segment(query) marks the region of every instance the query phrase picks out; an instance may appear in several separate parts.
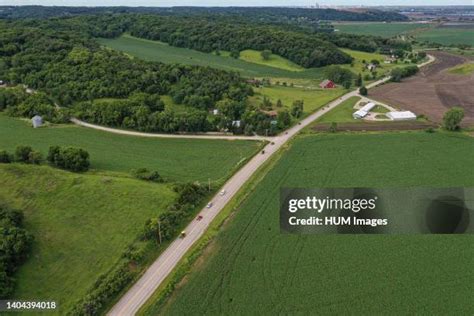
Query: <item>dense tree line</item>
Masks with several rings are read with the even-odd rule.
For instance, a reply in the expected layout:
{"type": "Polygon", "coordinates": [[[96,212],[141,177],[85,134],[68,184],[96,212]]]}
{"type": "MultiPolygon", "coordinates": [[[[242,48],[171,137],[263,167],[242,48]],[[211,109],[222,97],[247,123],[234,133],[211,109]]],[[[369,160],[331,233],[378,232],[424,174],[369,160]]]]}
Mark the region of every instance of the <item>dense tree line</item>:
{"type": "Polygon", "coordinates": [[[404,78],[412,76],[419,72],[419,68],[417,66],[413,65],[412,66],[408,66],[400,68],[396,68],[391,71],[391,79],[389,79],[393,82],[399,82],[404,78]]]}
{"type": "Polygon", "coordinates": [[[72,111],[78,111],[77,115],[94,123],[151,131],[173,132],[182,131],[190,132],[205,131],[213,127],[207,119],[208,113],[220,100],[244,104],[248,95],[253,93],[252,88],[244,82],[238,74],[205,67],[178,65],[170,65],[133,59],[119,52],[100,48],[97,43],[78,32],[63,30],[64,23],[72,28],[75,23],[69,24],[62,21],[57,25],[52,21],[44,21],[36,28],[19,23],[0,23],[0,27],[3,31],[0,36],[0,55],[3,59],[0,69],[0,78],[11,84],[24,84],[33,89],[41,92],[27,94],[19,87],[15,89],[3,89],[0,93],[0,109],[6,109],[10,115],[30,117],[36,114],[43,115],[46,120],[57,122],[68,120],[70,112],[60,111],[54,106],[55,101],[62,106],[71,106],[72,111]],[[164,105],[158,95],[170,94],[175,103],[187,105],[191,110],[178,112],[164,110],[164,105]],[[113,100],[101,108],[104,103],[96,103],[89,100],[111,98],[129,98],[122,101],[113,100]]]}
{"type": "Polygon", "coordinates": [[[408,17],[392,11],[386,11],[371,9],[359,12],[331,9],[280,8],[276,7],[205,7],[176,7],[170,8],[148,7],[68,7],[56,6],[52,7],[42,6],[2,6],[0,12],[0,18],[18,19],[19,18],[35,18],[68,17],[78,15],[93,14],[116,13],[145,13],[165,15],[218,15],[230,18],[243,17],[264,22],[271,22],[286,23],[306,21],[332,20],[337,21],[407,21],[408,17]]]}
{"type": "Polygon", "coordinates": [[[353,58],[337,49],[335,45],[312,36],[302,33],[283,30],[279,28],[270,26],[260,26],[255,24],[226,22],[221,20],[214,20],[195,18],[141,16],[130,28],[131,34],[135,36],[165,42],[173,46],[189,48],[208,53],[222,50],[237,52],[248,49],[261,50],[267,50],[284,57],[304,67],[320,67],[325,65],[350,63],[353,58]]]}
{"type": "Polygon", "coordinates": [[[0,110],[5,109],[10,115],[29,117],[38,114],[50,122],[67,122],[72,115],[96,124],[153,132],[200,132],[224,130],[249,134],[273,134],[287,126],[287,113],[281,113],[277,119],[262,112],[247,103],[247,97],[253,94],[252,88],[244,82],[238,74],[205,67],[178,65],[170,65],[133,59],[122,53],[100,47],[93,37],[115,37],[129,31],[136,36],[164,41],[172,45],[191,48],[206,52],[228,50],[237,56],[241,50],[249,48],[278,54],[306,67],[313,67],[351,62],[352,58],[338,49],[334,42],[341,46],[371,51],[380,43],[381,39],[348,35],[330,35],[293,30],[272,25],[258,25],[243,19],[233,22],[222,17],[182,16],[165,16],[134,14],[104,14],[69,18],[37,20],[0,21],[0,78],[11,84],[23,84],[37,92],[28,95],[18,90],[0,92],[0,110]],[[186,112],[166,109],[159,95],[170,95],[175,103],[187,106],[186,112]],[[59,110],[56,103],[70,110],[59,110]],[[211,114],[216,108],[219,114],[211,114]]]}
{"type": "Polygon", "coordinates": [[[322,39],[330,42],[340,47],[369,52],[378,52],[384,54],[390,54],[398,50],[402,50],[403,51],[412,49],[410,42],[400,40],[395,38],[386,38],[368,35],[360,35],[344,33],[333,33],[329,34],[323,33],[317,33],[317,36],[322,39]]]}
{"type": "Polygon", "coordinates": [[[122,53],[100,48],[96,42],[81,37],[73,38],[74,32],[56,32],[52,29],[21,27],[14,27],[10,24],[4,24],[0,41],[1,45],[0,54],[5,60],[0,73],[1,77],[11,83],[22,83],[31,88],[45,92],[62,105],[68,105],[76,101],[108,97],[124,98],[135,92],[143,92],[160,95],[169,93],[173,95],[182,94],[181,100],[184,104],[191,103],[197,98],[209,97],[208,105],[219,100],[225,95],[231,98],[245,99],[250,90],[237,74],[221,71],[206,67],[161,64],[132,59],[122,53]]]}
{"type": "Polygon", "coordinates": [[[29,251],[33,240],[33,236],[23,228],[23,214],[19,211],[13,210],[5,206],[0,204],[0,298],[5,299],[10,298],[14,288],[14,280],[12,276],[14,273],[27,257],[29,251]]]}
{"type": "MultiPolygon", "coordinates": [[[[87,171],[90,165],[89,154],[86,150],[79,148],[71,147],[51,146],[48,153],[47,160],[51,165],[59,168],[75,172],[80,172],[87,171]]],[[[30,146],[24,145],[20,145],[16,147],[14,154],[11,154],[4,150],[0,150],[0,163],[11,163],[15,162],[29,164],[33,164],[40,165],[43,161],[43,157],[41,153],[30,146]]]]}

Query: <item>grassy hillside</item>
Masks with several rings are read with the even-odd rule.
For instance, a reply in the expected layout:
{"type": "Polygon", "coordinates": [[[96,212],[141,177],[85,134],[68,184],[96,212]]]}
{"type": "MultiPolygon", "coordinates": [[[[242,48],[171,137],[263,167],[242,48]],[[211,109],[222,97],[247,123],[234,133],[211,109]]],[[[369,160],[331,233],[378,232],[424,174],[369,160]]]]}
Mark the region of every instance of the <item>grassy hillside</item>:
{"type": "Polygon", "coordinates": [[[373,22],[375,23],[351,22],[345,23],[334,23],[334,26],[339,32],[366,35],[371,35],[385,37],[392,37],[426,27],[426,24],[398,23],[381,23],[373,22]]]}
{"type": "Polygon", "coordinates": [[[222,181],[246,158],[254,154],[260,148],[260,143],[252,141],[204,140],[144,138],[119,135],[68,125],[61,125],[48,128],[33,129],[29,122],[13,118],[0,114],[0,148],[12,151],[18,145],[30,145],[46,154],[50,145],[69,145],[81,147],[89,151],[91,158],[91,168],[100,171],[112,171],[126,173],[135,168],[144,167],[159,171],[162,176],[173,181],[207,181],[210,177],[211,181],[222,181]]]}
{"type": "Polygon", "coordinates": [[[64,314],[76,300],[85,295],[99,275],[108,271],[120,257],[126,246],[135,239],[147,219],[164,211],[174,198],[175,194],[167,185],[146,183],[138,180],[97,175],[70,173],[45,166],[11,165],[0,164],[0,201],[16,208],[24,210],[26,227],[35,237],[31,255],[15,276],[17,280],[15,299],[56,300],[60,306],[59,313],[64,314]]]}
{"type": "Polygon", "coordinates": [[[260,51],[252,50],[245,50],[240,53],[240,59],[252,63],[254,63],[290,71],[300,71],[304,70],[304,68],[278,55],[271,54],[268,60],[263,59],[260,51]]]}
{"type": "MultiPolygon", "coordinates": [[[[473,169],[474,139],[463,135],[439,133],[432,134],[424,133],[314,135],[298,137],[220,232],[206,254],[205,260],[198,260],[198,264],[161,313],[167,315],[202,314],[367,314],[468,314],[473,310],[472,289],[474,274],[468,272],[474,259],[473,236],[416,235],[412,236],[362,235],[307,235],[301,236],[280,234],[279,225],[279,187],[395,187],[418,186],[474,186],[473,169]],[[363,161],[365,168],[356,168],[363,161]]],[[[150,308],[146,314],[157,315],[158,309],[150,308]]]]}

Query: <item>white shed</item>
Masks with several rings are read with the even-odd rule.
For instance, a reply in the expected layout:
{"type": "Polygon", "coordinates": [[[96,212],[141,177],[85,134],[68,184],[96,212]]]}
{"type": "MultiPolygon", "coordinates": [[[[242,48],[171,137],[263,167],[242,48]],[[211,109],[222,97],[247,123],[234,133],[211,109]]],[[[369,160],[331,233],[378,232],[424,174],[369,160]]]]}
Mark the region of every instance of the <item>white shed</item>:
{"type": "Polygon", "coordinates": [[[43,124],[43,120],[41,116],[37,115],[35,115],[31,120],[32,124],[34,128],[41,127],[43,124]]]}
{"type": "Polygon", "coordinates": [[[376,105],[375,103],[371,102],[370,102],[354,113],[353,114],[353,118],[356,119],[361,119],[368,115],[368,114],[376,105]]]}
{"type": "Polygon", "coordinates": [[[389,112],[386,114],[388,118],[389,118],[394,121],[414,120],[416,120],[417,117],[416,116],[413,112],[409,111],[399,111],[395,112],[389,112]]]}

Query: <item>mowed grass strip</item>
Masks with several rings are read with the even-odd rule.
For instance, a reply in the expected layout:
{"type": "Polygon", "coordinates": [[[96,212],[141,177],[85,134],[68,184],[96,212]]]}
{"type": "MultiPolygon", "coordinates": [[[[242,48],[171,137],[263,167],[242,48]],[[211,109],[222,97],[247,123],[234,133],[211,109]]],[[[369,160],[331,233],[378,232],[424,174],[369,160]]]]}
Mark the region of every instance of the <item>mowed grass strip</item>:
{"type": "Polygon", "coordinates": [[[99,276],[113,267],[127,246],[137,237],[147,219],[157,216],[171,204],[176,194],[168,185],[154,184],[132,179],[85,174],[76,174],[44,166],[34,166],[18,164],[0,164],[0,202],[24,211],[26,228],[35,236],[33,248],[27,261],[21,267],[15,275],[17,285],[14,294],[14,299],[38,300],[55,300],[59,306],[57,313],[64,315],[77,300],[85,296],[99,276]]]}
{"type": "Polygon", "coordinates": [[[253,155],[261,146],[261,142],[251,141],[181,139],[148,138],[120,135],[69,125],[62,125],[33,129],[29,121],[13,118],[0,114],[0,148],[13,152],[17,145],[29,145],[46,155],[49,147],[55,145],[80,147],[88,151],[91,157],[91,168],[97,171],[110,171],[128,173],[133,169],[143,167],[158,171],[162,176],[171,181],[219,181],[226,179],[245,159],[253,155]]]}
{"type": "Polygon", "coordinates": [[[468,314],[473,310],[472,287],[474,276],[470,271],[474,260],[473,236],[415,235],[411,236],[363,235],[310,235],[302,236],[281,234],[279,228],[279,187],[345,187],[474,186],[474,139],[463,135],[439,133],[421,133],[314,135],[298,137],[271,170],[218,235],[210,249],[163,309],[147,309],[147,315],[221,314],[405,314],[413,313],[440,314],[468,314]]]}
{"type": "Polygon", "coordinates": [[[290,71],[303,71],[304,68],[280,56],[272,53],[266,61],[262,56],[260,51],[252,50],[245,50],[240,53],[240,59],[248,62],[265,65],[266,66],[278,68],[290,71]]]}

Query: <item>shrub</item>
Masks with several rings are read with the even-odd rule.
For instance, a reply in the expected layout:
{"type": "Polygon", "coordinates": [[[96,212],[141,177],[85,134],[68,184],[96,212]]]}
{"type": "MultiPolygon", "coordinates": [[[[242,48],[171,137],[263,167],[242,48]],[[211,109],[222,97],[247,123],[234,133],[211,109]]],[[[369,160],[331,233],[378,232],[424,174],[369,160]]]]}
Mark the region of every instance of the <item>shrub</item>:
{"type": "Polygon", "coordinates": [[[336,133],[337,131],[337,124],[336,122],[332,122],[329,128],[329,131],[332,133],[336,133]]]}
{"type": "Polygon", "coordinates": [[[34,150],[29,146],[26,146],[20,145],[21,146],[17,146],[15,152],[15,161],[27,163],[29,161],[29,157],[30,153],[34,150]]]}
{"type": "Polygon", "coordinates": [[[28,163],[35,164],[40,164],[42,160],[42,154],[40,152],[33,150],[29,153],[28,159],[28,163]]]}
{"type": "Polygon", "coordinates": [[[409,67],[397,68],[393,69],[391,73],[391,79],[389,79],[393,82],[399,82],[404,78],[409,77],[418,73],[419,69],[417,66],[407,66],[409,67]]]}
{"type": "Polygon", "coordinates": [[[296,118],[298,118],[302,116],[304,108],[304,102],[301,100],[296,100],[295,102],[294,100],[291,110],[291,115],[296,118]]]}
{"type": "Polygon", "coordinates": [[[459,107],[453,107],[444,114],[443,120],[445,128],[450,131],[454,131],[460,129],[460,125],[464,117],[464,109],[459,107]]]}
{"type": "Polygon", "coordinates": [[[261,53],[261,57],[265,60],[269,60],[271,56],[272,52],[269,50],[263,50],[261,53]]]}
{"type": "Polygon", "coordinates": [[[359,91],[360,95],[365,96],[369,95],[368,94],[368,90],[365,86],[361,86],[359,89],[359,91]]]}
{"type": "Polygon", "coordinates": [[[47,159],[49,163],[57,167],[67,170],[75,172],[80,172],[87,171],[90,165],[89,158],[89,153],[81,148],[53,146],[49,148],[47,159]]]}
{"type": "Polygon", "coordinates": [[[8,151],[3,150],[1,151],[0,152],[0,163],[10,163],[14,160],[13,159],[12,155],[7,152],[8,151]]]}
{"type": "Polygon", "coordinates": [[[132,175],[136,178],[142,180],[154,182],[163,182],[163,180],[159,173],[156,171],[151,171],[145,168],[138,168],[140,169],[136,169],[132,170],[132,175]]]}

